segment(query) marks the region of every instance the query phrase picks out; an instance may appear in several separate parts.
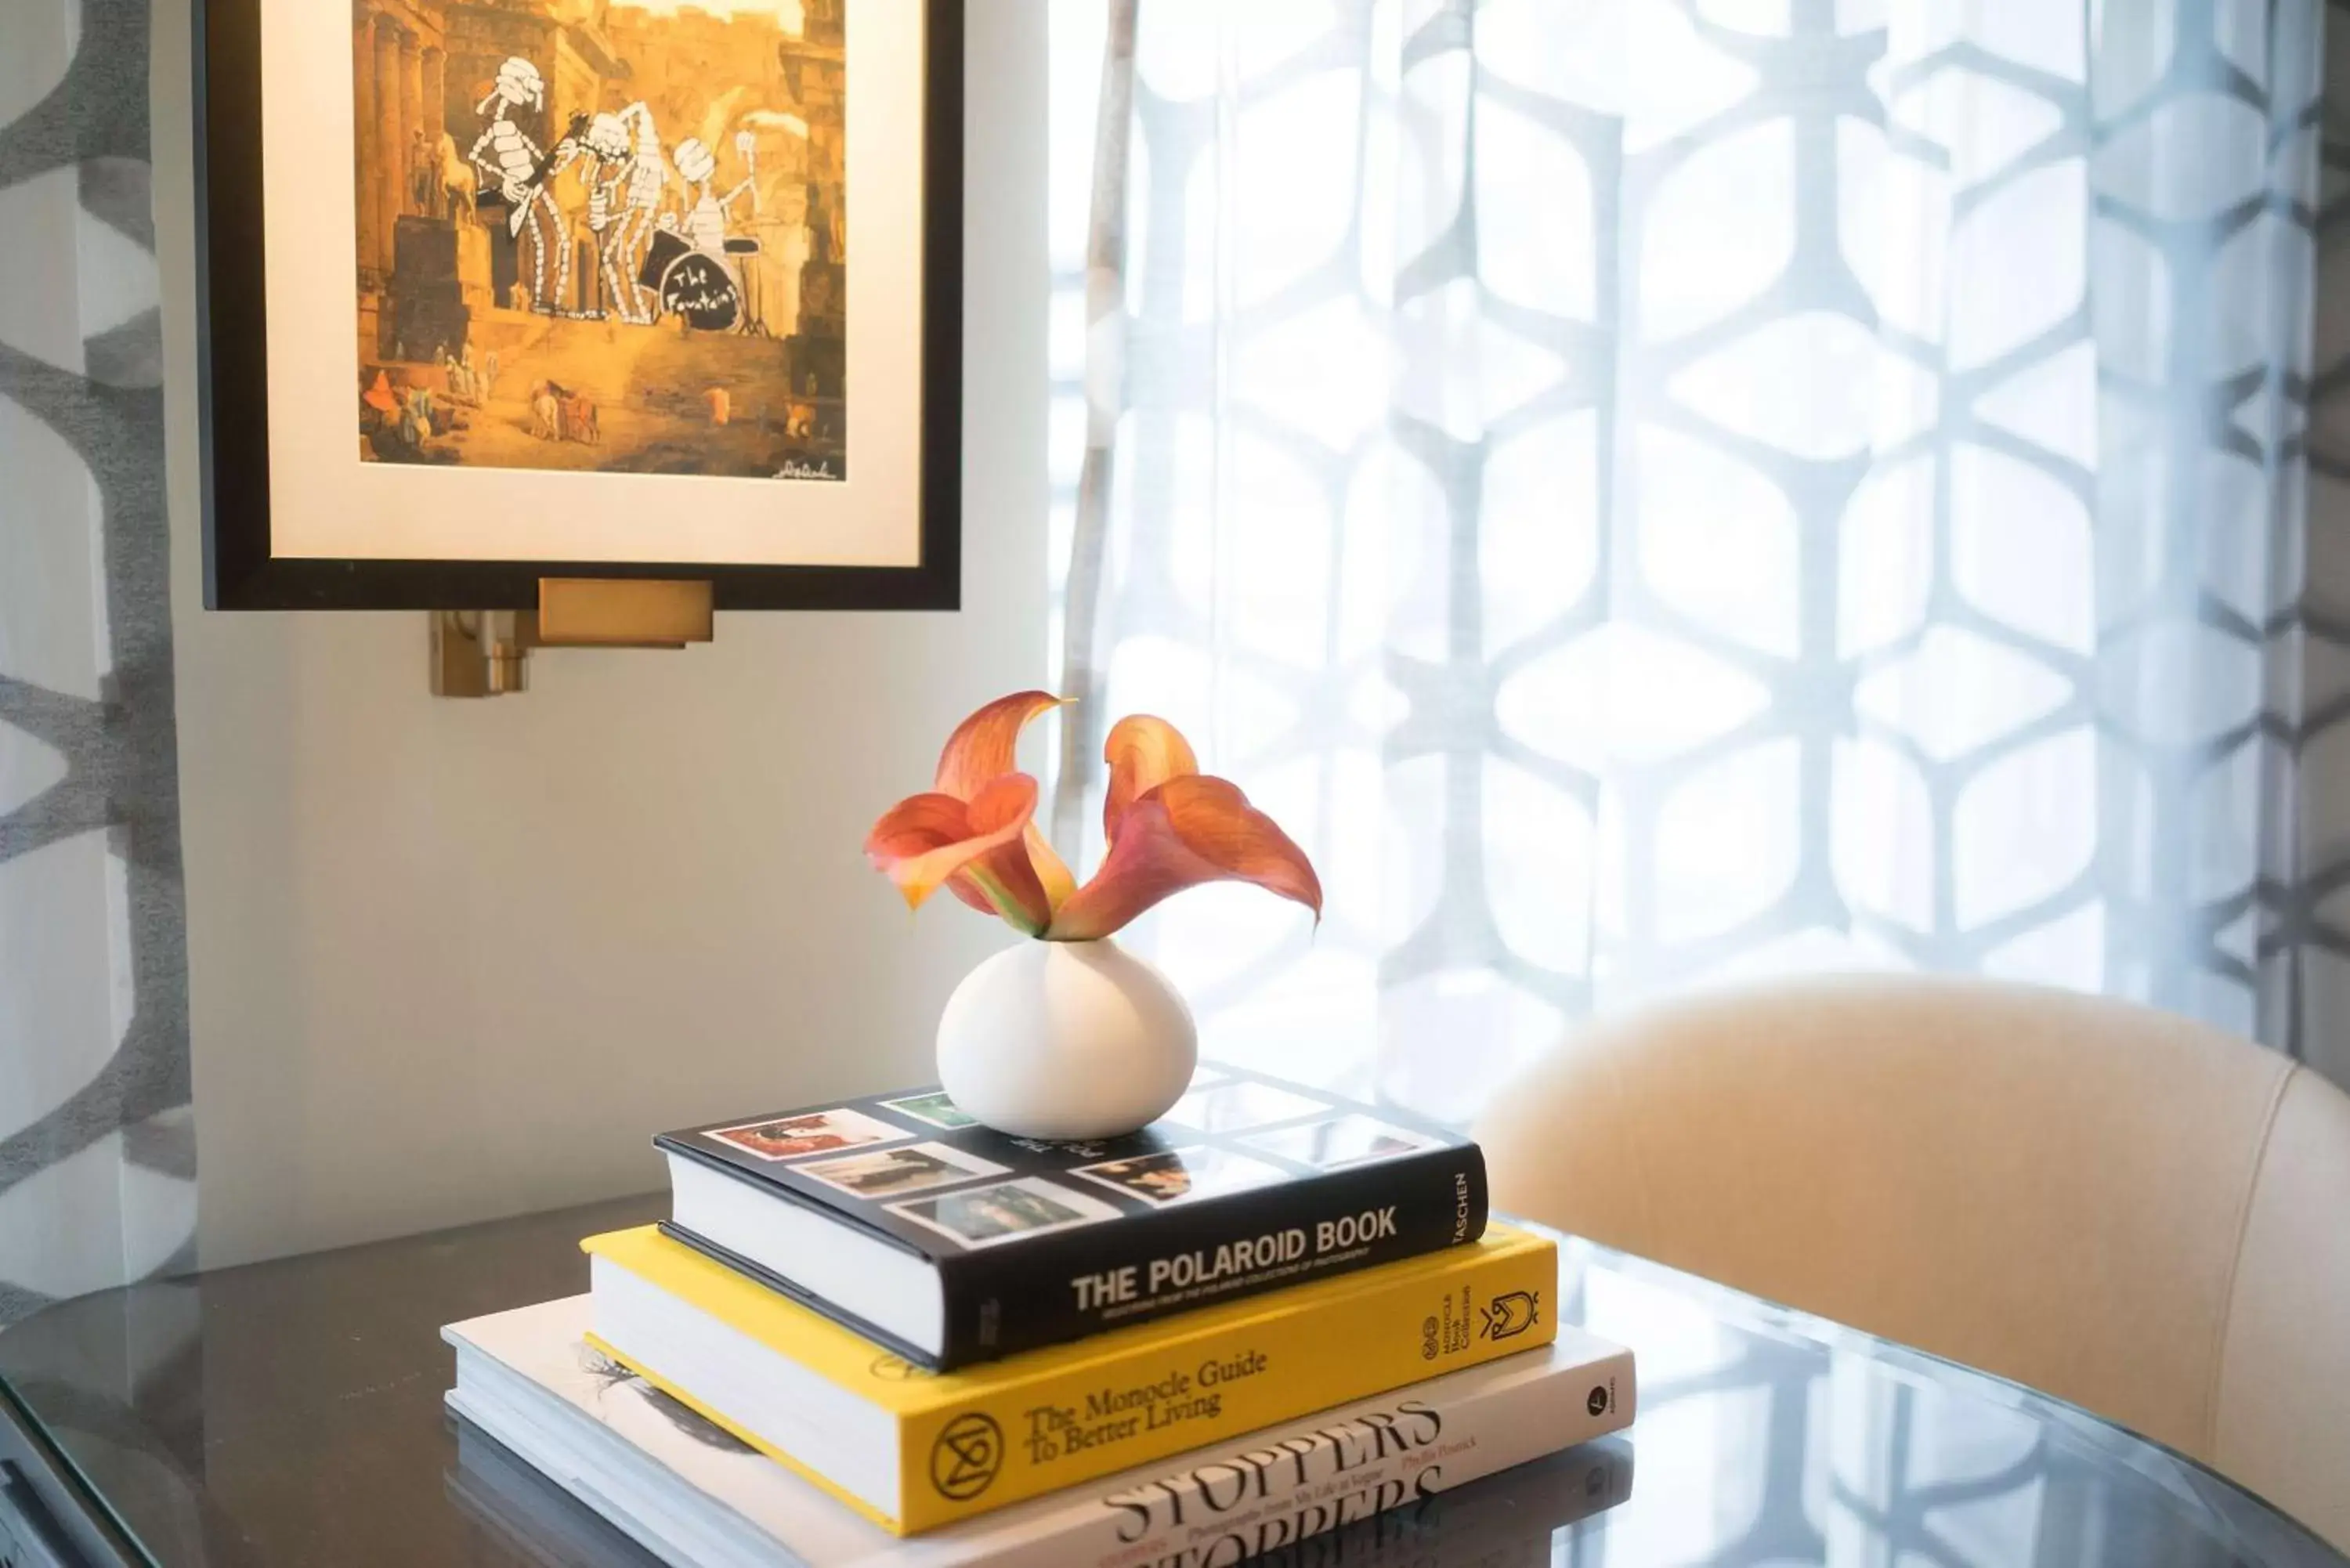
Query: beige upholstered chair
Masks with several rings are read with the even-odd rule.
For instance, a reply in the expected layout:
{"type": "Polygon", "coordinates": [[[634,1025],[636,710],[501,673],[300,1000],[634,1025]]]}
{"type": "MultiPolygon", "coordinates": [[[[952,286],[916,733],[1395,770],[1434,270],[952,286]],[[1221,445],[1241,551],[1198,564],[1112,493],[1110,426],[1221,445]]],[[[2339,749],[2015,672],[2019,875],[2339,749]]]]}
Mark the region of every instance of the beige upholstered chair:
{"type": "Polygon", "coordinates": [[[1499,1094],[1482,1129],[1498,1207],[2053,1392],[2203,1460],[2350,1547],[2350,1097],[2283,1056],[2168,1013],[2067,993],[1959,981],[1849,979],[1711,995],[1591,1030],[1499,1094]]]}

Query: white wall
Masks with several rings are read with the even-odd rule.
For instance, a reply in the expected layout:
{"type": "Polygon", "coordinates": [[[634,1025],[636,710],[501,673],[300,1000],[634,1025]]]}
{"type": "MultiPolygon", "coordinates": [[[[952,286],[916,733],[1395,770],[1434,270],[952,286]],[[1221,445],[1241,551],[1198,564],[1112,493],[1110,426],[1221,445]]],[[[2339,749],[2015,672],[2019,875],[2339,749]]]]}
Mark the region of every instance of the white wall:
{"type": "Polygon", "coordinates": [[[429,697],[421,614],[213,615],[202,610],[194,408],[186,7],[157,5],[156,207],[165,287],[181,765],[187,862],[203,1263],[210,1267],[650,1188],[660,1180],[649,1136],[672,1125],[927,1080],[931,1029],[952,981],[1007,934],[944,898],[914,920],[858,853],[863,833],[882,806],[927,784],[939,742],[966,709],[1045,678],[1045,29],[1042,0],[990,0],[969,16],[964,604],[960,616],[726,615],[714,646],[680,654],[541,652],[528,695],[476,703],[429,697]]]}

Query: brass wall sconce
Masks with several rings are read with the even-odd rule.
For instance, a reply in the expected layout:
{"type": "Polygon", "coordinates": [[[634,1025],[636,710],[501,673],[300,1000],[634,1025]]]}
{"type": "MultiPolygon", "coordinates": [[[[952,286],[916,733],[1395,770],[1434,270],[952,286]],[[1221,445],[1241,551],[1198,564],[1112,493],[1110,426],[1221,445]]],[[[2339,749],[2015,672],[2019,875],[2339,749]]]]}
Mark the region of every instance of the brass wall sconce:
{"type": "Polygon", "coordinates": [[[616,648],[679,650],[692,643],[710,643],[714,638],[713,585],[710,582],[587,578],[541,578],[536,610],[442,610],[431,612],[431,689],[437,697],[480,698],[516,694],[528,691],[530,654],[541,648],[616,648]]]}

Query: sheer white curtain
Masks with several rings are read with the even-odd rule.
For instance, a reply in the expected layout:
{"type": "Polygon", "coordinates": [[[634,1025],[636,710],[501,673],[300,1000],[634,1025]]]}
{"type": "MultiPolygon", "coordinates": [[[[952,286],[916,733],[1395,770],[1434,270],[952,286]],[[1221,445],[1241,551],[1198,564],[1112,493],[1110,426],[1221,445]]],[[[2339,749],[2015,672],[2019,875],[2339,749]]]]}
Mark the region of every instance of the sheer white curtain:
{"type": "Polygon", "coordinates": [[[1331,903],[1318,936],[1244,892],[1179,900],[1137,934],[1198,1001],[1211,1049],[1451,1116],[1589,1010],[1742,972],[1856,965],[1959,969],[2145,997],[2345,1065],[2320,1023],[2345,945],[2326,916],[2326,827],[2305,809],[2327,766],[2339,647],[2308,583],[2306,472],[2323,16],[2314,2],[2094,4],[2094,0],[1066,0],[1055,12],[1059,658],[1080,708],[1061,805],[1087,816],[1098,724],[1137,708],[1172,718],[1315,854],[1331,903]]]}
{"type": "Polygon", "coordinates": [[[148,0],[0,0],[0,1328],[47,1303],[192,1262],[195,1200],[164,475],[159,287],[150,202],[148,0]]]}

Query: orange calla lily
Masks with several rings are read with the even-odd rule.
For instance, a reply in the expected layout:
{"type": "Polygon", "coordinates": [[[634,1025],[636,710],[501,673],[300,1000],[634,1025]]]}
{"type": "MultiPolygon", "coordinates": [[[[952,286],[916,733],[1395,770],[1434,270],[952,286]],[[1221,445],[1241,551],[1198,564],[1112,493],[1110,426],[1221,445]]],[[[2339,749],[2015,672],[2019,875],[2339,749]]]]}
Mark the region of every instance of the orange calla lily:
{"type": "Polygon", "coordinates": [[[1134,715],[1121,720],[1112,728],[1104,748],[1109,772],[1104,806],[1105,842],[1115,844],[1122,820],[1137,798],[1173,778],[1199,774],[1196,758],[1188,742],[1174,726],[1151,715],[1134,715]]]}
{"type": "MultiPolygon", "coordinates": [[[[1031,720],[1063,704],[1064,700],[1045,691],[1031,691],[1010,695],[985,705],[959,724],[943,747],[935,773],[933,789],[939,794],[967,802],[996,778],[1015,774],[1018,736],[1031,720]]],[[[1041,885],[1040,903],[1045,918],[1075,888],[1074,877],[1032,822],[1022,836],[1035,883],[1041,885]]],[[[1035,910],[1024,906],[1018,917],[1008,913],[972,871],[957,871],[944,884],[959,899],[983,913],[999,913],[1016,927],[1038,935],[1042,923],[1031,928],[1025,920],[1035,910]]],[[[1024,888],[1024,880],[1006,864],[1008,875],[1024,888]]]]}
{"type": "Polygon", "coordinates": [[[993,779],[1016,770],[1016,744],[1029,721],[1064,704],[1065,700],[1045,691],[1030,691],[998,699],[977,711],[957,726],[943,747],[934,776],[933,790],[966,801],[993,779]]]}
{"type": "Polygon", "coordinates": [[[1032,823],[1038,792],[1035,779],[1014,772],[998,776],[966,803],[941,792],[917,795],[900,803],[876,824],[866,843],[868,857],[898,885],[910,908],[918,908],[939,887],[955,878],[967,878],[992,910],[1031,936],[1043,933],[1053,909],[1027,855],[1024,838],[1032,823]]]}
{"type": "Polygon", "coordinates": [[[1083,940],[1109,936],[1173,893],[1219,879],[1246,881],[1308,907],[1319,918],[1323,895],[1317,877],[1305,854],[1271,818],[1251,805],[1241,790],[1222,779],[1193,774],[1175,777],[1137,797],[1124,813],[1117,837],[1094,877],[1055,910],[1049,934],[1053,940],[1083,940]]]}
{"type": "Polygon", "coordinates": [[[866,853],[916,908],[941,885],[974,908],[999,915],[1024,933],[1053,940],[1081,941],[1108,937],[1173,893],[1213,880],[1243,880],[1321,912],[1321,885],[1304,851],[1232,784],[1200,774],[1195,753],[1180,732],[1161,719],[1134,715],[1117,723],[1104,746],[1110,776],[1103,819],[1109,847],[1102,865],[1082,888],[1035,825],[1037,783],[1016,769],[1016,742],[1026,722],[1064,701],[1038,691],[990,702],[959,725],[941,753],[931,792],[908,798],[884,815],[867,837],[866,853]]]}

